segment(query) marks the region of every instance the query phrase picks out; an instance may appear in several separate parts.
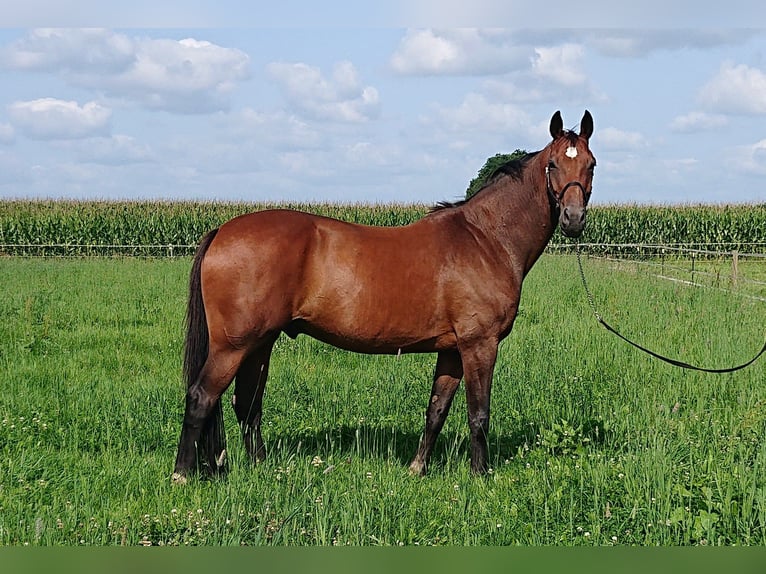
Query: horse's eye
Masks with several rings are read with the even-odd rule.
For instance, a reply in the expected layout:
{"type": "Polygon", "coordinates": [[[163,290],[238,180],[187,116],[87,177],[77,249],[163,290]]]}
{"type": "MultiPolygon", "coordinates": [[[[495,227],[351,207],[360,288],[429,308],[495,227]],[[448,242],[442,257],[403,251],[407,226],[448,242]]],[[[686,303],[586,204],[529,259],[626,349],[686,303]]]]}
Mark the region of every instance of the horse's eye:
{"type": "Polygon", "coordinates": [[[556,167],[557,167],[555,163],[551,158],[548,163],[548,168],[551,169],[556,169],[556,167]]]}

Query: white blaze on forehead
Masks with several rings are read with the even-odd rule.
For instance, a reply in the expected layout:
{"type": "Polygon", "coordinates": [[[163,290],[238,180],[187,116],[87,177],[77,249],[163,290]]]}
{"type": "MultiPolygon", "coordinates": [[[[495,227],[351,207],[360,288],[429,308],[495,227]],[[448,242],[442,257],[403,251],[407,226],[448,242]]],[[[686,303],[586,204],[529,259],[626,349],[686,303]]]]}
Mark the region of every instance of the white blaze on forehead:
{"type": "Polygon", "coordinates": [[[570,158],[574,158],[577,157],[578,153],[576,148],[572,146],[569,146],[566,151],[565,155],[570,158]]]}

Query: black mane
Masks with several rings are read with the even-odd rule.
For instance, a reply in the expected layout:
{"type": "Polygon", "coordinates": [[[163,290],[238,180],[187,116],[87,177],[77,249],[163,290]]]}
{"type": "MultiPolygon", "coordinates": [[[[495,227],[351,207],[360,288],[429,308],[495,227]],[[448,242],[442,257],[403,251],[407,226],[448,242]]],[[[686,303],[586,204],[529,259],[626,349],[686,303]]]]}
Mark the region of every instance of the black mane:
{"type": "Polygon", "coordinates": [[[501,178],[505,176],[509,176],[513,179],[518,181],[522,179],[524,171],[530,160],[541,152],[537,151],[528,153],[522,157],[505,162],[496,167],[481,188],[469,198],[453,202],[441,201],[431,208],[430,212],[462,206],[483,191],[494,184],[501,178]]]}

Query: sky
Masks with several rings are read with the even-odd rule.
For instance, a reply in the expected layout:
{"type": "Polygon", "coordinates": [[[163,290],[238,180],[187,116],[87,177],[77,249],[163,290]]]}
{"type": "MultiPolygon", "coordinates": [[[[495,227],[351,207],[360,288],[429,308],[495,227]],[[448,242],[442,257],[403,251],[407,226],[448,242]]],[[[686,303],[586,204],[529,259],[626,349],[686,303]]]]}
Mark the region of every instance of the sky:
{"type": "MultiPolygon", "coordinates": [[[[725,18],[629,25],[621,21],[542,24],[527,13],[518,20],[483,18],[476,22],[458,10],[429,20],[428,1],[411,4],[409,14],[373,12],[362,18],[333,12],[333,2],[313,21],[296,1],[277,14],[260,12],[260,19],[237,19],[236,2],[220,2],[216,18],[203,10],[163,15],[92,14],[92,18],[70,17],[63,9],[40,22],[41,0],[32,0],[10,11],[0,35],[0,198],[138,199],[301,202],[430,202],[458,200],[488,157],[521,149],[536,151],[549,143],[548,126],[554,111],[561,110],[566,126],[577,130],[585,109],[592,113],[596,128],[589,144],[598,161],[592,202],[602,204],[756,203],[766,199],[766,28],[749,28],[725,18]]],[[[484,0],[489,16],[495,3],[484,0]]]]}

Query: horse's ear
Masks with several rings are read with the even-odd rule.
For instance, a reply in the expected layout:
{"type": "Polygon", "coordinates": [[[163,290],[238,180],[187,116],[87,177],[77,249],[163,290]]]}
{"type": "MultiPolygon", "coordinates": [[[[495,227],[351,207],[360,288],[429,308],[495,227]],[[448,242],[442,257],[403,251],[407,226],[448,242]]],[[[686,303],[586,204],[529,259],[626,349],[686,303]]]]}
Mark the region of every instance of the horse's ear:
{"type": "Polygon", "coordinates": [[[585,140],[589,140],[593,132],[594,128],[593,120],[592,116],[588,110],[586,110],[582,119],[580,129],[580,136],[584,138],[585,140]]]}
{"type": "Polygon", "coordinates": [[[560,111],[556,111],[551,120],[550,125],[550,133],[554,140],[561,135],[563,131],[563,122],[562,117],[560,111]]]}

